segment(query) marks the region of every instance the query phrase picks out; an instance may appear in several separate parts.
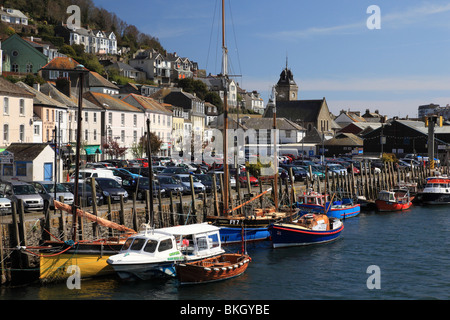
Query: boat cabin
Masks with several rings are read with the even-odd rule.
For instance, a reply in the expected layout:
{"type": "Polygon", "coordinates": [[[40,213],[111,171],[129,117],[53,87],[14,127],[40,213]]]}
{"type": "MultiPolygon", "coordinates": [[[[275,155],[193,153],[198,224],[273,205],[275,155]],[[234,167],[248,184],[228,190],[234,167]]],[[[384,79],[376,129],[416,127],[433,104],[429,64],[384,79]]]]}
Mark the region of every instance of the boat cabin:
{"type": "Polygon", "coordinates": [[[222,251],[219,233],[219,228],[205,224],[190,225],[171,227],[167,228],[155,229],[146,226],[137,234],[128,238],[119,253],[137,253],[149,255],[156,257],[167,257],[167,261],[183,260],[186,255],[188,260],[190,256],[208,256],[214,253],[220,254],[222,251]]]}
{"type": "Polygon", "coordinates": [[[403,200],[409,201],[409,191],[407,190],[399,189],[397,190],[390,191],[384,190],[380,191],[378,195],[378,200],[389,202],[400,202],[405,201],[403,200]]]}
{"type": "Polygon", "coordinates": [[[314,191],[310,191],[308,192],[304,192],[303,195],[299,195],[298,198],[299,203],[305,205],[320,206],[324,206],[328,201],[328,194],[324,195],[314,191]]]}

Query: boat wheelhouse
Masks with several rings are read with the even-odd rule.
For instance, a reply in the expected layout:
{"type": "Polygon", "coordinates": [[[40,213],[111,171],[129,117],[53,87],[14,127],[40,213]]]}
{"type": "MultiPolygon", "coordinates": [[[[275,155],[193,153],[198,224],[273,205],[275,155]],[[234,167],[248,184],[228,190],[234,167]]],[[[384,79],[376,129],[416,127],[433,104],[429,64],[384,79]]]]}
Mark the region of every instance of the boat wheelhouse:
{"type": "Polygon", "coordinates": [[[147,225],[137,234],[129,237],[119,253],[110,257],[107,261],[122,279],[137,279],[146,280],[154,278],[167,277],[176,277],[175,263],[183,261],[184,262],[194,261],[223,254],[224,252],[221,246],[219,232],[219,228],[205,223],[195,224],[155,229],[151,228],[147,225]]]}

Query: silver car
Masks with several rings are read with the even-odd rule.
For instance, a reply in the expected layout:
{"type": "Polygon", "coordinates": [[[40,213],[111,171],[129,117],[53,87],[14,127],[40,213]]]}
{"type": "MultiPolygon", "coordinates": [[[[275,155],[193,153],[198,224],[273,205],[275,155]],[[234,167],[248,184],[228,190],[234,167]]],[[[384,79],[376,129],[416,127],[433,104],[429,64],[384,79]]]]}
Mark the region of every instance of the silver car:
{"type": "MultiPolygon", "coordinates": [[[[52,209],[54,209],[54,204],[53,200],[55,195],[55,183],[51,181],[33,181],[31,183],[44,200],[45,207],[49,206],[52,209]]],[[[59,201],[61,195],[63,198],[63,203],[70,205],[72,205],[74,201],[74,196],[65,186],[60,183],[56,183],[56,200],[59,201]]]]}
{"type": "Polygon", "coordinates": [[[33,185],[25,182],[14,180],[9,181],[2,181],[0,184],[0,193],[4,195],[9,199],[17,204],[19,200],[23,200],[24,207],[24,211],[28,212],[33,211],[42,211],[44,208],[44,203],[43,199],[36,190],[33,185]]]}

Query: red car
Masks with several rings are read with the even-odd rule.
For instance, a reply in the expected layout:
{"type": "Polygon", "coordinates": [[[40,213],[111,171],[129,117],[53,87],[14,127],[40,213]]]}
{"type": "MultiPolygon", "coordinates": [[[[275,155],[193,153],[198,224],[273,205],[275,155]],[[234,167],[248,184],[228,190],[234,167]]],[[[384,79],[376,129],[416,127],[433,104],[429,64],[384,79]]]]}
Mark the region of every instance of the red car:
{"type": "MultiPolygon", "coordinates": [[[[247,173],[244,171],[239,173],[239,179],[240,187],[246,187],[247,185],[247,173]]],[[[249,174],[250,182],[251,186],[258,186],[258,179],[255,178],[255,177],[250,174],[250,176],[249,174]]]]}
{"type": "Polygon", "coordinates": [[[148,167],[149,165],[148,160],[143,158],[136,158],[138,159],[133,159],[137,161],[141,164],[141,167],[148,167]]]}

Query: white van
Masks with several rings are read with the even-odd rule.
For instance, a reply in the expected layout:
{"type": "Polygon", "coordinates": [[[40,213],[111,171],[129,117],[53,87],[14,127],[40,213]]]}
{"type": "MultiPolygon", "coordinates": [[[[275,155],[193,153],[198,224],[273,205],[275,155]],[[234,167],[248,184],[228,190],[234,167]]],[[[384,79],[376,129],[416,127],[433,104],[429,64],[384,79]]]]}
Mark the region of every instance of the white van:
{"type": "MultiPolygon", "coordinates": [[[[122,185],[122,178],[114,175],[112,171],[108,169],[90,168],[92,169],[80,169],[79,172],[79,176],[78,178],[80,183],[85,182],[83,181],[87,178],[95,177],[110,178],[114,179],[119,182],[120,185],[122,185]]],[[[75,178],[75,172],[70,178],[70,182],[74,182],[75,178]]]]}

